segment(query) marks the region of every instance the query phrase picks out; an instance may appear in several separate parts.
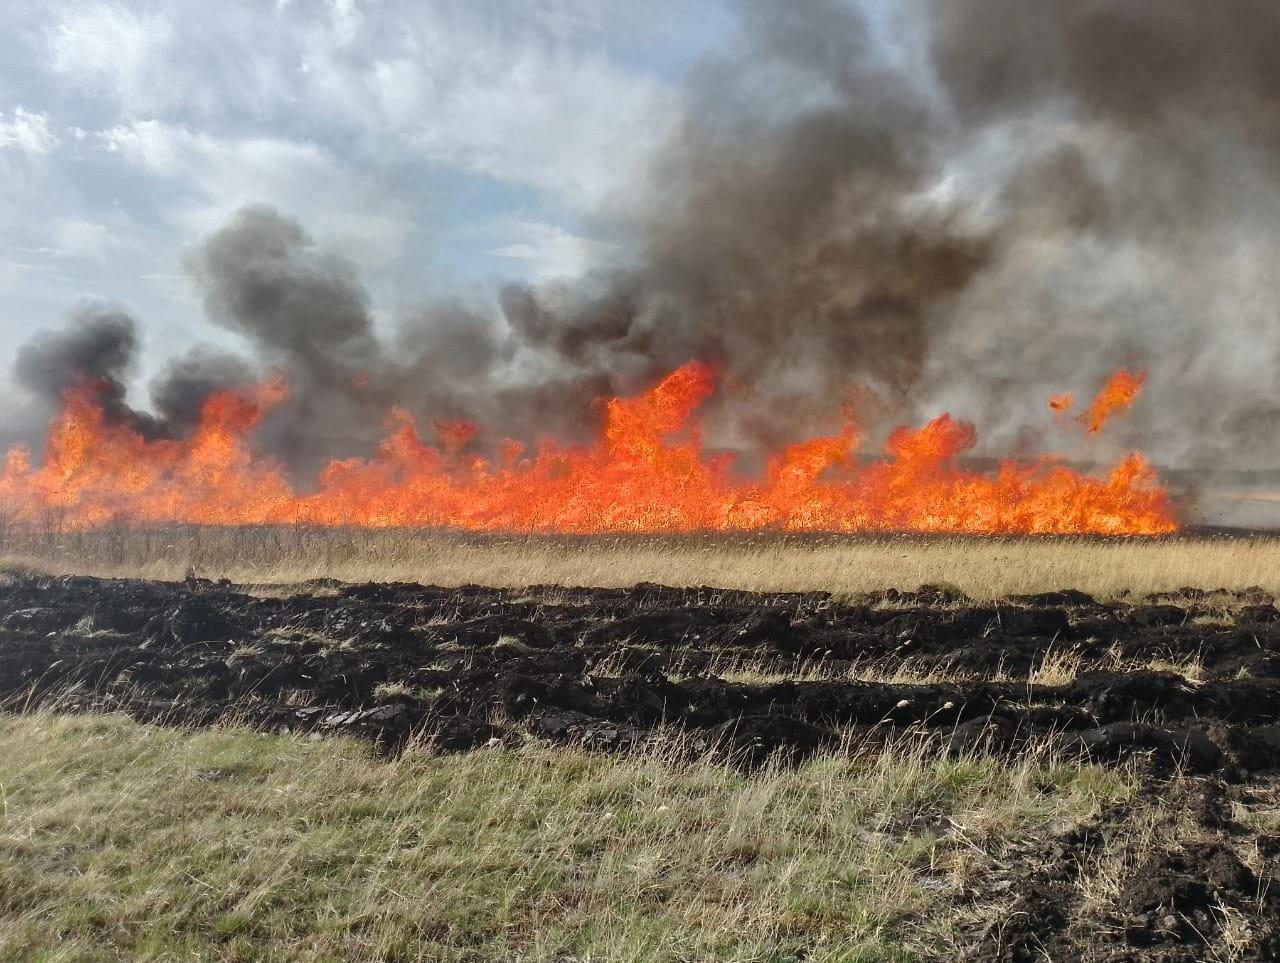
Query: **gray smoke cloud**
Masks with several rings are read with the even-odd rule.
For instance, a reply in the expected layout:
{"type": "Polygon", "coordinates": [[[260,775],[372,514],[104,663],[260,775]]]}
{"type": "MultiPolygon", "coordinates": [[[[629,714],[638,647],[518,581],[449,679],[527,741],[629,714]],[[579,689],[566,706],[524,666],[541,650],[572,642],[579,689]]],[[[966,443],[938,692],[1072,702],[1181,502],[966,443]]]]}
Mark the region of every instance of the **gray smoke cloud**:
{"type": "Polygon", "coordinates": [[[140,410],[128,404],[129,380],[138,370],[141,345],[138,322],[123,306],[89,301],[73,310],[62,329],[40,332],[19,350],[13,368],[13,379],[25,399],[5,420],[5,442],[38,443],[53,416],[62,408],[66,390],[78,386],[92,387],[108,423],[126,426],[148,440],[186,436],[198,422],[201,407],[212,392],[253,383],[261,374],[260,368],[234,355],[211,348],[197,348],[170,363],[166,371],[151,385],[151,411],[140,410]]]}
{"type": "MultiPolygon", "coordinates": [[[[259,365],[288,374],[290,398],[263,427],[262,442],[299,472],[312,469],[328,458],[367,452],[371,427],[376,429],[382,417],[373,410],[379,403],[384,413],[392,386],[377,378],[388,362],[374,331],[368,296],[352,264],[317,247],[301,226],[268,207],[250,207],[239,212],[228,224],[187,253],[185,264],[202,296],[206,315],[215,323],[248,339],[259,365]]],[[[218,380],[235,373],[225,356],[206,354],[186,359],[190,384],[200,379],[218,380]]]]}
{"type": "Polygon", "coordinates": [[[176,437],[186,436],[198,423],[202,408],[210,395],[216,392],[249,385],[261,376],[261,371],[246,360],[227,351],[205,346],[198,346],[168,363],[166,370],[150,385],[150,395],[153,408],[167,427],[169,434],[176,437]]]}
{"type": "Polygon", "coordinates": [[[619,196],[599,221],[624,252],[618,263],[584,278],[541,285],[509,284],[497,291],[497,316],[459,304],[435,304],[404,320],[384,347],[370,318],[367,297],[349,265],[317,251],[300,227],[267,208],[245,211],[187,258],[211,319],[253,340],[259,358],[288,370],[295,397],[267,429],[294,465],[309,451],[345,455],[366,446],[390,402],[441,420],[470,419],[526,441],[543,434],[582,441],[600,419],[594,400],[619,390],[634,390],[693,358],[715,362],[737,389],[729,403],[709,405],[711,436],[725,443],[770,447],[832,424],[853,382],[865,383],[901,402],[918,382],[941,307],[967,284],[989,259],[991,238],[965,225],[960,205],[925,202],[942,169],[938,125],[922,92],[880,60],[867,25],[856,9],[833,0],[797,12],[764,2],[745,7],[740,45],[701,64],[688,81],[686,117],[655,163],[650,182],[634,196],[619,196]]]}
{"type": "Polygon", "coordinates": [[[18,383],[48,404],[76,366],[108,378],[113,415],[164,434],[187,431],[207,391],[282,369],[293,395],[264,427],[263,442],[301,471],[328,457],[368,452],[390,404],[399,404],[424,419],[479,421],[502,435],[582,440],[600,417],[594,398],[637,387],[694,357],[714,362],[731,388],[707,406],[710,443],[767,448],[826,429],[855,382],[875,391],[874,429],[951,410],[980,424],[986,453],[1029,452],[1053,444],[1046,396],[1070,389],[1083,401],[1121,364],[1151,371],[1143,401],[1102,440],[1076,440],[1071,455],[1102,460],[1131,445],[1207,481],[1218,467],[1278,469],[1273,439],[1280,416],[1280,326],[1270,278],[1280,258],[1280,64],[1270,40],[1280,34],[1280,6],[1260,0],[1054,0],[903,0],[883,23],[849,0],[786,4],[754,0],[740,4],[737,37],[690,71],[678,130],[656,151],[648,181],[614,197],[594,222],[619,254],[585,278],[503,286],[490,306],[441,301],[380,329],[354,266],[318,248],[300,224],[266,206],[245,209],[186,258],[209,318],[248,340],[252,361],[205,351],[178,360],[152,387],[153,422],[124,404],[123,383],[135,349],[135,327],[108,313],[32,342],[18,363],[18,383]]]}
{"type": "Polygon", "coordinates": [[[953,407],[983,424],[990,450],[1036,441],[1024,417],[1053,385],[1087,396],[1120,363],[1146,368],[1150,375],[1142,402],[1108,433],[1116,446],[1139,446],[1156,461],[1206,485],[1222,470],[1280,469],[1275,442],[1280,413],[1280,319],[1270,280],[1280,249],[1280,118],[1273,106],[1280,89],[1280,65],[1269,46],[1280,25],[1280,6],[1248,0],[1207,5],[1188,0],[1078,0],[1032,5],[1009,0],[924,0],[914,5],[943,112],[952,118],[956,183],[999,231],[995,256],[955,302],[930,352],[919,396],[920,407],[953,407]]]}
{"type": "MultiPolygon", "coordinates": [[[[301,226],[266,206],[239,211],[230,223],[190,251],[185,262],[201,293],[208,318],[250,340],[260,373],[270,368],[287,374],[290,396],[262,425],[264,444],[302,474],[331,458],[367,454],[384,432],[386,415],[394,404],[419,415],[424,435],[431,441],[431,423],[463,420],[498,426],[499,435],[478,440],[491,449],[505,434],[530,440],[541,434],[585,437],[593,422],[589,401],[610,391],[607,372],[579,369],[564,343],[555,347],[561,366],[521,372],[517,356],[527,339],[496,316],[456,302],[439,301],[401,319],[393,332],[376,330],[367,294],[352,264],[319,248],[301,226]]],[[[154,401],[172,416],[200,384],[223,385],[251,374],[252,368],[220,354],[205,352],[188,357],[152,390],[154,401]]]]}
{"type": "Polygon", "coordinates": [[[566,312],[560,292],[517,289],[503,300],[506,316],[516,331],[569,357],[645,378],[696,357],[719,362],[728,378],[745,388],[723,406],[711,405],[710,419],[728,438],[772,446],[835,415],[854,381],[870,386],[897,403],[909,396],[920,378],[929,344],[947,303],[988,263],[992,240],[987,232],[967,224],[963,205],[928,199],[945,165],[943,131],[924,91],[900,71],[885,64],[864,17],[851,4],[826,0],[806,5],[744,4],[741,40],[732,50],[703,62],[688,81],[684,121],[653,167],[651,185],[613,211],[632,241],[633,264],[613,276],[594,300],[575,299],[566,312]]]}

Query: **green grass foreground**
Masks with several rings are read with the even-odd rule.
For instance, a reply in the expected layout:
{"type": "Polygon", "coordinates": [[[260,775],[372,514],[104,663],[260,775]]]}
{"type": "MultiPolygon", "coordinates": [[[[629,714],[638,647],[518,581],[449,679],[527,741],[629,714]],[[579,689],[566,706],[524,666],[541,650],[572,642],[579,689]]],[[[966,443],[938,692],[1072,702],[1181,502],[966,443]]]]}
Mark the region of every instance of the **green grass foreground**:
{"type": "Polygon", "coordinates": [[[937,760],[909,754],[857,759],[832,757],[748,777],[709,762],[678,762],[668,752],[612,757],[534,744],[441,758],[412,750],[397,761],[376,760],[361,744],[227,730],[190,732],[137,724],[122,717],[38,715],[0,719],[0,960],[355,960],[862,961],[932,959],[947,951],[958,913],[982,915],[984,903],[950,897],[999,848],[1071,825],[1134,791],[1128,774],[1089,767],[937,760]]]}

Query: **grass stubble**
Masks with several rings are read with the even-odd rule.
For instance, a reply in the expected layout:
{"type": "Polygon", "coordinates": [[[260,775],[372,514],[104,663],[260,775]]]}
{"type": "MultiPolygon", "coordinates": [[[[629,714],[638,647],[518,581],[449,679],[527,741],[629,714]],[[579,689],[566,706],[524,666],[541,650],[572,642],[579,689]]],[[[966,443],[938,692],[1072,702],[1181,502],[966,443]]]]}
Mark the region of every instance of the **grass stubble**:
{"type": "MultiPolygon", "coordinates": [[[[1009,882],[986,889],[1016,857],[1116,806],[1130,807],[1132,830],[1079,876],[1081,906],[1112,902],[1147,850],[1195,827],[1145,781],[1137,764],[1102,768],[1032,750],[1018,761],[936,757],[901,745],[869,754],[849,745],[796,767],[772,766],[750,776],[689,753],[674,734],[639,752],[611,756],[529,742],[443,757],[413,748],[391,761],[347,740],[256,733],[236,726],[191,732],[114,717],[40,713],[0,716],[0,959],[28,961],[168,960],[747,961],[925,961],[970,952],[972,935],[1009,908],[1009,882]]],[[[181,530],[61,535],[5,545],[3,563],[57,573],[180,578],[187,573],[280,585],[315,577],[466,584],[705,584],[769,591],[863,591],[945,581],[977,599],[1075,586],[1105,599],[1193,585],[1280,591],[1280,541],[1265,539],[1072,540],[974,539],[674,539],[518,540],[394,532],[181,530]]],[[[1280,800],[1239,815],[1267,833],[1280,831],[1280,800]]],[[[1065,662],[1044,667],[1044,685],[1077,669],[1065,662]]],[[[1273,878],[1257,854],[1240,853],[1269,887],[1273,878]]],[[[718,671],[753,676],[754,667],[724,665],[718,671]]],[[[1248,949],[1248,925],[1240,920],[1239,948],[1248,949]]]]}

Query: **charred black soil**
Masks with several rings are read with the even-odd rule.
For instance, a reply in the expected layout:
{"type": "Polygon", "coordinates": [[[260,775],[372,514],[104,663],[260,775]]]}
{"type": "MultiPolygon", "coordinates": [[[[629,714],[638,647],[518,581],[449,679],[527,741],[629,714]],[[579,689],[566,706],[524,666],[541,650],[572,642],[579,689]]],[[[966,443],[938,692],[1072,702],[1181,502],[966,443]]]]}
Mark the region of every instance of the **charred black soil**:
{"type": "Polygon", "coordinates": [[[626,749],[648,741],[659,728],[687,732],[690,746],[713,748],[749,767],[776,753],[795,760],[837,745],[854,752],[899,739],[926,740],[940,751],[1014,753],[1048,741],[1093,760],[1118,761],[1140,753],[1160,769],[1241,777],[1280,765],[1280,613],[1263,594],[1186,592],[1110,605],[1069,590],[979,606],[948,589],[880,593],[850,602],[819,593],[763,595],[715,589],[640,585],[626,590],[543,587],[515,591],[469,586],[453,589],[417,585],[309,583],[282,597],[255,597],[226,584],[12,576],[0,588],[0,696],[11,706],[110,709],[145,719],[200,725],[235,719],[261,728],[356,733],[393,752],[411,736],[452,752],[518,733],[606,749],[626,749]]]}
{"type": "Polygon", "coordinates": [[[267,596],[199,580],[176,583],[13,575],[0,584],[0,696],[9,710],[112,711],[166,724],[198,726],[230,721],[273,731],[355,734],[391,754],[411,743],[444,753],[530,738],[620,752],[662,739],[750,770],[770,759],[796,763],[819,751],[872,756],[888,744],[920,746],[928,752],[1013,757],[1030,752],[1141,768],[1155,806],[1136,801],[1053,838],[1010,848],[960,901],[1010,894],[998,924],[964,935],[974,960],[1280,959],[1280,907],[1267,891],[1280,847],[1280,836],[1245,819],[1257,800],[1274,798],[1280,755],[1280,614],[1266,593],[1188,590],[1129,602],[1102,603],[1072,590],[978,604],[945,587],[840,599],[821,593],[764,595],[709,588],[494,588],[312,582],[267,596]],[[1105,900],[1081,884],[1105,858],[1123,868],[1105,900]],[[1153,812],[1178,814],[1176,824],[1154,825],[1159,844],[1138,846],[1132,827],[1153,812]]]}

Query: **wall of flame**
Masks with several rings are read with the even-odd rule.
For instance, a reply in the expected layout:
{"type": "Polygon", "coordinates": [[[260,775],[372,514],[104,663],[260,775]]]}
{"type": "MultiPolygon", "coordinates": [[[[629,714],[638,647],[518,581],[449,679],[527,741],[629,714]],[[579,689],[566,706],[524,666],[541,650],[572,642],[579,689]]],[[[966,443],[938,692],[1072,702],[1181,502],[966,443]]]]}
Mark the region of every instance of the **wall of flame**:
{"type": "MultiPolygon", "coordinates": [[[[126,426],[108,423],[97,386],[83,383],[68,390],[38,466],[24,447],[10,449],[0,480],[0,501],[9,517],[81,528],[122,521],[134,524],[177,522],[225,525],[285,523],[378,526],[441,526],[469,530],[576,533],[735,531],[744,530],[1150,535],[1177,530],[1171,501],[1142,455],[1133,452],[1099,475],[1082,474],[1050,457],[1033,462],[1005,461],[993,472],[966,471],[957,462],[976,442],[975,428],[944,413],[921,428],[899,428],[876,458],[862,451],[863,438],[850,412],[840,433],[795,444],[771,455],[759,478],[736,474],[731,455],[705,456],[695,411],[715,388],[714,372],[708,365],[691,361],[640,395],[607,401],[601,435],[585,448],[542,442],[532,451],[509,441],[495,460],[467,452],[472,425],[441,426],[436,444],[425,442],[409,412],[393,410],[386,436],[371,457],[330,461],[306,489],[299,488],[278,463],[254,452],[253,433],[270,409],[287,397],[288,386],[279,377],[250,388],[215,393],[206,400],[197,429],[187,439],[147,441],[126,426]]],[[[1143,378],[1121,370],[1108,383],[1079,421],[1094,434],[1111,414],[1133,403],[1143,378]]],[[[1070,407],[1071,398],[1058,396],[1049,403],[1058,415],[1070,407]]]]}

